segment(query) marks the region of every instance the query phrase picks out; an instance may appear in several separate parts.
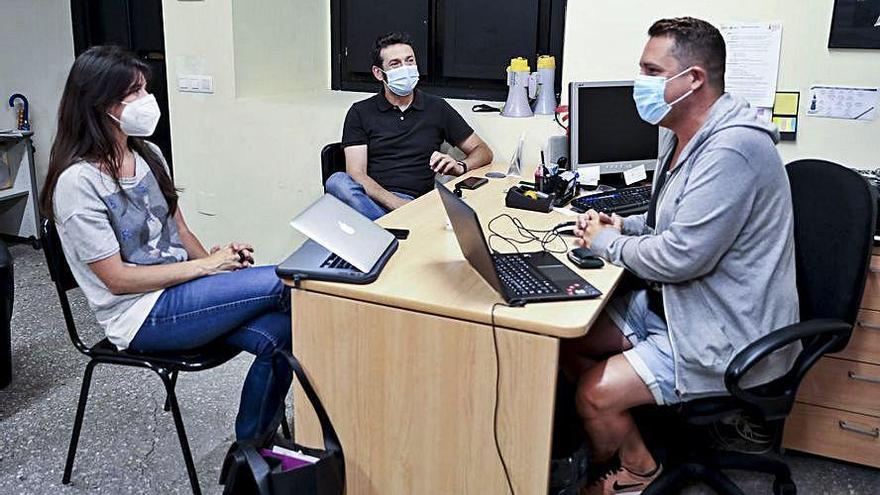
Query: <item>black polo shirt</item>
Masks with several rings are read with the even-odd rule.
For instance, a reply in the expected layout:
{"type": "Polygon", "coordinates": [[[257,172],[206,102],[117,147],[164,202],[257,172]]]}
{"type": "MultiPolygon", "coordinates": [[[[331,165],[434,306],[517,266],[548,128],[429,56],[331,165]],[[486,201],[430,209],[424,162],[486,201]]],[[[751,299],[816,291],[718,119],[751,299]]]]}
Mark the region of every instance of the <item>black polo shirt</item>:
{"type": "Polygon", "coordinates": [[[461,116],[444,99],[416,90],[411,104],[403,113],[389,102],[382,93],[352,105],[345,119],[342,141],[342,146],[368,145],[368,159],[367,174],[385,189],[417,197],[433,189],[434,172],[429,168],[429,161],[433,152],[438,151],[444,141],[458,146],[474,132],[461,116]]]}

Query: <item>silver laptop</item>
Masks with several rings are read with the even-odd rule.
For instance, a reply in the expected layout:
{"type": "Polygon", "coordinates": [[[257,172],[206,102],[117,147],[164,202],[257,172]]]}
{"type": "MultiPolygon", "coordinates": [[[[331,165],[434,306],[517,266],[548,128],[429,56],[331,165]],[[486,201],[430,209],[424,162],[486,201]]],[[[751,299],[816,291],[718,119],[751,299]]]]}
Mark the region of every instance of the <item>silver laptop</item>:
{"type": "Polygon", "coordinates": [[[370,272],[395,239],[393,235],[335,197],[326,194],[289,222],[292,226],[330,252],[364,273],[370,272]]]}

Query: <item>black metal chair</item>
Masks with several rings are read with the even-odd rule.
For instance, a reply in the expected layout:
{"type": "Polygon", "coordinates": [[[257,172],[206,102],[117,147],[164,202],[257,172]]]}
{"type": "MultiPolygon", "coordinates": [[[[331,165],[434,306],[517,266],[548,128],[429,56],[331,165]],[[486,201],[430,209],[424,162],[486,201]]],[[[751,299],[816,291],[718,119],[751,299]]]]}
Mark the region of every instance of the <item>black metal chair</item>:
{"type": "MultiPolygon", "coordinates": [[[[93,370],[99,364],[110,364],[146,368],[153,371],[161,378],[167,393],[164,410],[172,413],[193,493],[200,494],[200,487],[175,392],[176,383],[179,372],[191,372],[207,370],[224,364],[239,354],[241,350],[222,343],[213,344],[201,348],[175,353],[140,353],[130,350],[120,351],[105,338],[90,347],[83,342],[78,333],[67,296],[67,292],[78,287],[64,256],[54,223],[45,219],[42,224],[42,242],[50,274],[57,290],[69,336],[77,350],[89,358],[85,371],[62,481],[64,485],[69,484],[89,391],[93,370]]],[[[283,434],[290,439],[287,421],[282,420],[283,434]]]]}
{"type": "Polygon", "coordinates": [[[12,379],[11,329],[11,324],[14,296],[14,264],[13,259],[5,243],[0,240],[0,390],[9,385],[12,379]]]}
{"type": "Polygon", "coordinates": [[[322,150],[321,155],[322,185],[326,184],[329,177],[336,172],[345,172],[346,170],[344,150],[340,142],[327,144],[322,150]]]}
{"type": "MultiPolygon", "coordinates": [[[[854,171],[833,163],[817,160],[800,160],[786,166],[793,198],[797,284],[800,306],[801,322],[774,331],[743,349],[730,363],[725,374],[725,384],[731,395],[688,402],[677,408],[676,415],[688,428],[707,425],[724,418],[744,413],[764,421],[775,430],[774,451],[780,451],[783,422],[791,411],[800,382],[809,369],[824,353],[841,351],[849,340],[863,293],[872,249],[872,240],[877,212],[877,199],[865,180],[854,171]],[[798,340],[804,346],[792,369],[785,375],[765,385],[744,389],[740,383],[748,371],[770,354],[798,340]]],[[[644,491],[644,495],[675,493],[687,482],[699,480],[724,495],[741,495],[745,493],[720,470],[727,469],[755,471],[775,475],[773,490],[775,494],[793,495],[797,492],[789,467],[777,455],[761,455],[713,450],[706,446],[703,438],[679,431],[675,435],[675,442],[683,443],[667,459],[664,473],[644,491]]]]}

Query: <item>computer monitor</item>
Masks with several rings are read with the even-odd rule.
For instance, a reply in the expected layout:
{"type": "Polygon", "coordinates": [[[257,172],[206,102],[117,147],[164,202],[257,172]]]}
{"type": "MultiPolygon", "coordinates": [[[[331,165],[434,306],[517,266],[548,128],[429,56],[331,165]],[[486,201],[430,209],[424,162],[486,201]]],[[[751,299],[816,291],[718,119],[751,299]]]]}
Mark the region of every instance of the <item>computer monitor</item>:
{"type": "Polygon", "coordinates": [[[570,108],[570,162],[573,170],[584,167],[600,166],[600,174],[619,173],[641,165],[650,171],[655,168],[658,156],[659,127],[648,124],[639,117],[633,98],[633,81],[610,81],[606,82],[570,82],[569,104],[570,108]]]}

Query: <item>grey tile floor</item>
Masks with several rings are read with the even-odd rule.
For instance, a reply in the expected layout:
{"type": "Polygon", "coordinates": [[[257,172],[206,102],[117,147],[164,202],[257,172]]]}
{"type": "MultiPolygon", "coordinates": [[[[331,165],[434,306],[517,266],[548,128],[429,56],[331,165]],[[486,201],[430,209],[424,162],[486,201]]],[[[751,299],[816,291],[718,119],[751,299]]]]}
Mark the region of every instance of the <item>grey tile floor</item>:
{"type": "MultiPolygon", "coordinates": [[[[15,260],[16,294],[12,327],[14,383],[0,392],[0,494],[89,493],[191,493],[170,413],[163,412],[164,391],[160,381],[151,371],[109,366],[96,368],[71,484],[61,485],[62,471],[86,359],[72,347],[66,333],[59,304],[41,253],[23,244],[10,247],[15,260]]],[[[243,354],[225,365],[209,371],[180,375],[177,391],[203,493],[219,493],[218,476],[223,457],[232,439],[232,431],[240,387],[252,357],[243,354]]],[[[788,456],[800,494],[880,494],[880,470],[872,469],[789,452],[788,456]]],[[[94,341],[101,335],[80,292],[73,292],[73,309],[83,334],[94,341]]],[[[747,494],[771,493],[771,479],[742,472],[732,475],[747,494]]],[[[688,495],[711,493],[701,487],[686,489],[688,495]]]]}

